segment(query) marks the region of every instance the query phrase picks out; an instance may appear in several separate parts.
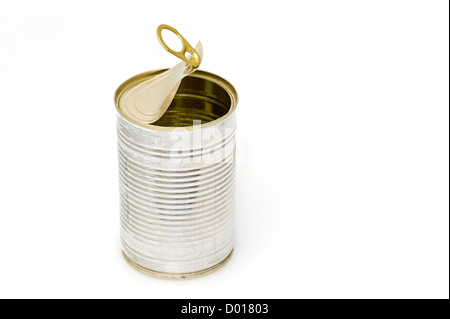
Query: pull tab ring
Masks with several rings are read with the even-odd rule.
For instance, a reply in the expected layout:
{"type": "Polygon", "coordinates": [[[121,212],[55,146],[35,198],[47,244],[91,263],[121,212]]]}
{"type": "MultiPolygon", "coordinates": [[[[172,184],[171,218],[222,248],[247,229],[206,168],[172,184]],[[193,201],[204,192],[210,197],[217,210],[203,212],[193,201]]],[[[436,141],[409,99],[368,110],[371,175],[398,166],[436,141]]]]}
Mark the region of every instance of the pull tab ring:
{"type": "Polygon", "coordinates": [[[196,68],[200,65],[201,59],[198,53],[176,29],[168,25],[163,24],[157,27],[157,36],[159,41],[164,48],[169,52],[182,60],[190,66],[196,68]],[[168,47],[164,41],[162,37],[162,30],[166,29],[172,32],[177,35],[180,40],[182,44],[182,49],[179,51],[175,51],[168,47]],[[190,60],[186,57],[186,51],[192,56],[190,60]]]}

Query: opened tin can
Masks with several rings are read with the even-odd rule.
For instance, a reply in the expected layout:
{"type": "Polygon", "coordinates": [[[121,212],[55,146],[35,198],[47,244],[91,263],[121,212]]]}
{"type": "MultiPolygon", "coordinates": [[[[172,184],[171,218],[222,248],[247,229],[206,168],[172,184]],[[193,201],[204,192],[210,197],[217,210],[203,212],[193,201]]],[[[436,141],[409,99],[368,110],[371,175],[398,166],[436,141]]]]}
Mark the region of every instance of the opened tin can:
{"type": "Polygon", "coordinates": [[[138,270],[157,277],[177,279],[198,277],[216,270],[230,258],[234,245],[235,165],[235,140],[237,93],[231,84],[219,76],[199,70],[183,78],[168,109],[158,120],[150,124],[138,119],[121,99],[125,94],[144,81],[148,81],[167,70],[162,69],[139,74],[123,83],[115,92],[115,103],[117,111],[117,122],[119,165],[121,233],[122,251],[127,261],[138,270]]]}

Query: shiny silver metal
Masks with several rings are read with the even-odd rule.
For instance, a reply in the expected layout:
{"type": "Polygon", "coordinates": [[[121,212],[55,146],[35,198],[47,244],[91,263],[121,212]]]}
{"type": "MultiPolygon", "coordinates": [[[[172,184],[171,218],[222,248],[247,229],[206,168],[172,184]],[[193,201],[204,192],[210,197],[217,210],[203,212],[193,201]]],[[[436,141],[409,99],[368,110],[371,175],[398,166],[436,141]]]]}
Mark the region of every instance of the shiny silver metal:
{"type": "Polygon", "coordinates": [[[213,271],[223,265],[231,256],[234,245],[235,165],[235,138],[237,94],[233,87],[225,80],[208,72],[198,71],[183,79],[174,100],[162,118],[151,124],[137,122],[132,118],[127,118],[124,110],[128,106],[121,103],[121,95],[133,86],[164,71],[158,70],[141,74],[128,80],[118,88],[115,98],[118,113],[117,120],[119,163],[122,250],[127,261],[141,271],[157,277],[176,279],[197,277],[213,271]]]}

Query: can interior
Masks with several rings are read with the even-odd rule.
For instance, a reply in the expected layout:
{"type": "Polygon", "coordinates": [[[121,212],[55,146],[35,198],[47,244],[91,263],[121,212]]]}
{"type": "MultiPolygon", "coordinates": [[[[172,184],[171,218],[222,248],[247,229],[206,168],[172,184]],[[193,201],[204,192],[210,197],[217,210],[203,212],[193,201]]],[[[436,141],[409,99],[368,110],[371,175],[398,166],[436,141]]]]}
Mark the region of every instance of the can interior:
{"type": "Polygon", "coordinates": [[[203,124],[218,119],[228,113],[231,107],[232,103],[229,93],[223,88],[214,82],[204,78],[192,76],[187,76],[181,82],[175,97],[164,115],[151,125],[166,127],[179,127],[192,126],[195,122],[193,121],[199,121],[203,124]]]}

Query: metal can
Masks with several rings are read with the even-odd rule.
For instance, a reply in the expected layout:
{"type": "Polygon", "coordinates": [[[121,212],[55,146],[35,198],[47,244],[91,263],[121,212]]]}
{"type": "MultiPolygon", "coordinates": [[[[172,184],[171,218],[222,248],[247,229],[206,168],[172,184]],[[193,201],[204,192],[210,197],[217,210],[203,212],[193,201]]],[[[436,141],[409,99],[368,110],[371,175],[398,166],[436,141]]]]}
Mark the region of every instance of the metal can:
{"type": "Polygon", "coordinates": [[[150,124],[141,122],[132,117],[121,100],[123,93],[142,82],[156,76],[166,70],[156,70],[134,76],[122,84],[115,93],[115,102],[117,113],[118,150],[119,166],[121,233],[122,252],[127,261],[138,270],[157,277],[173,279],[194,278],[211,272],[222,266],[231,256],[234,246],[235,165],[235,140],[237,93],[233,86],[221,77],[208,72],[198,70],[183,79],[173,100],[166,112],[159,120],[150,124]]]}

